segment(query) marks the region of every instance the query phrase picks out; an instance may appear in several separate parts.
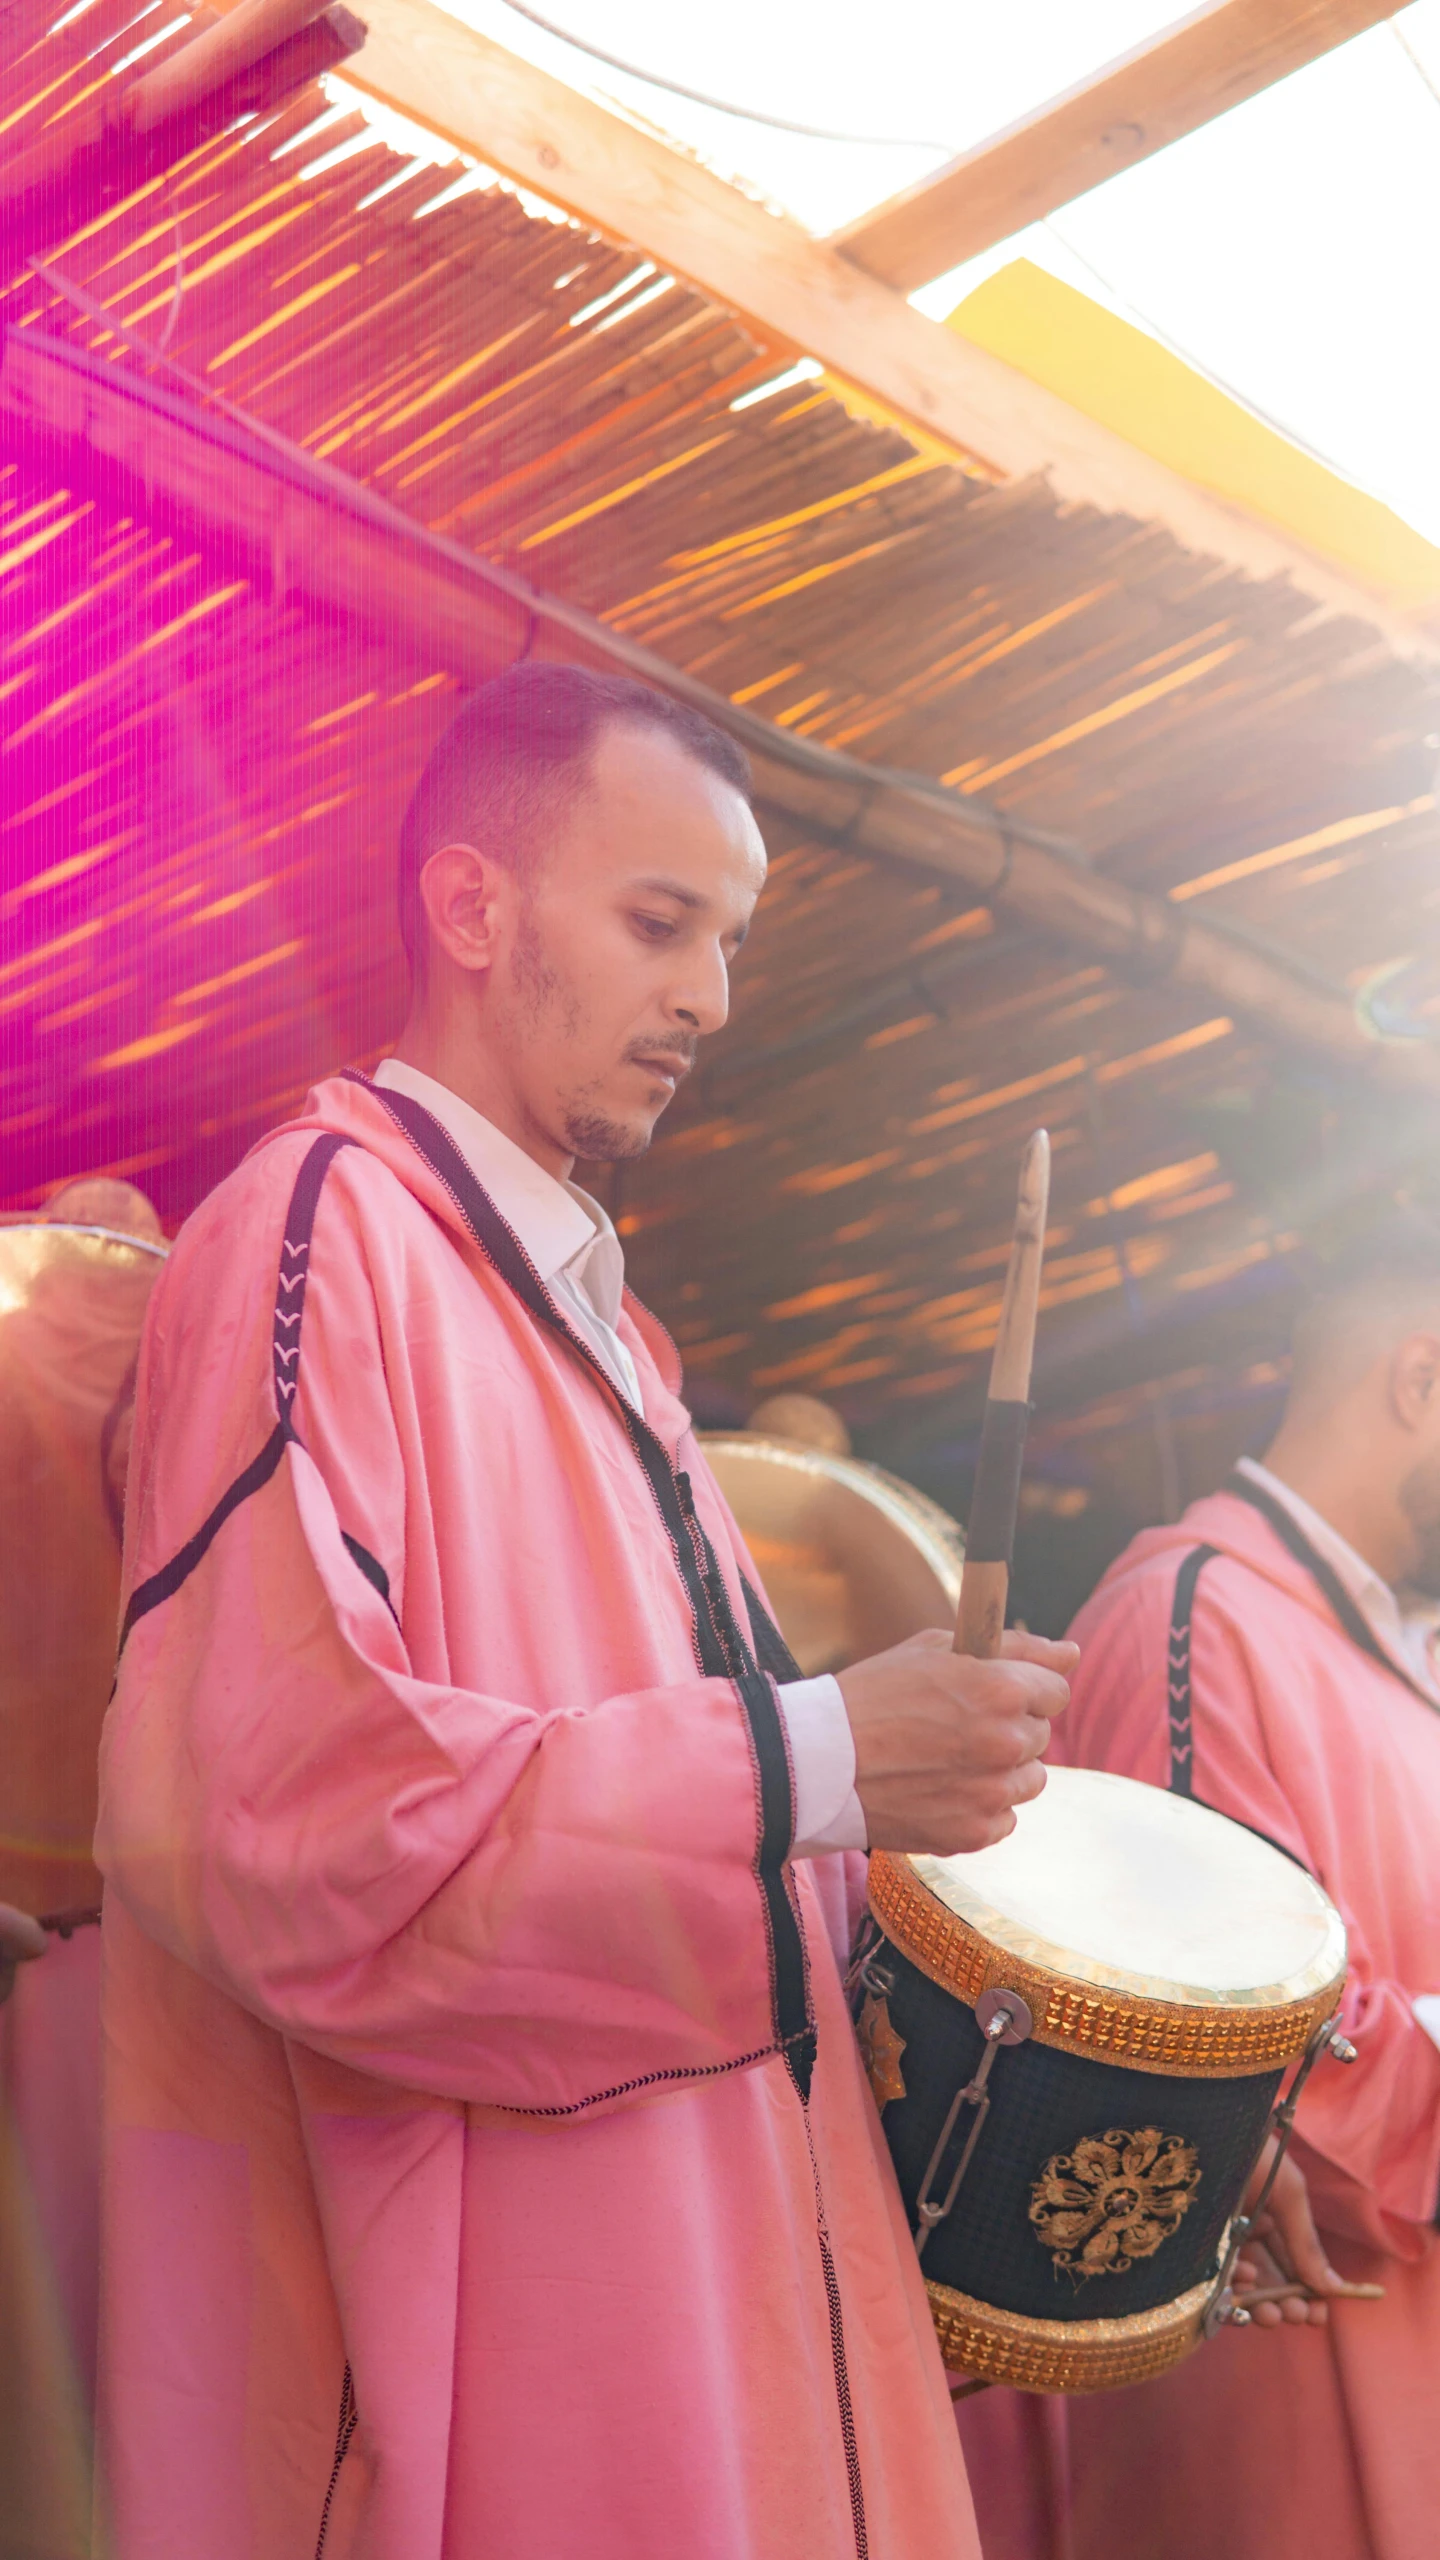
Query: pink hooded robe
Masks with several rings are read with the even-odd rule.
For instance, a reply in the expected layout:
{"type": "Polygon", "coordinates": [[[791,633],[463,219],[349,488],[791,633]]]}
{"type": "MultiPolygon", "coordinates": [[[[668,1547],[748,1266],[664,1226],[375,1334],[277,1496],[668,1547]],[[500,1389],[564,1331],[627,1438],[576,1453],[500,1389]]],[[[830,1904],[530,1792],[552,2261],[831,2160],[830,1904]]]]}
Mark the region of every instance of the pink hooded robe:
{"type": "Polygon", "coordinates": [[[1440,2257],[1434,2225],[1440,2189],[1440,2053],[1413,2016],[1413,1999],[1440,1986],[1440,1712],[1346,1635],[1311,1575],[1249,1501],[1224,1492],[1191,1507],[1178,1525],[1144,1533],[1111,1570],[1074,1625],[1082,1660],[1051,1757],[1168,1784],[1167,1647],[1178,1567],[1202,1543],[1218,1551],[1198,1574],[1190,1634],[1194,1796],[1256,1828],[1306,1863],[1341,1908],[1350,1937],[1344,2023],[1360,2054],[1352,2067],[1321,2062],[1299,2107],[1297,2147],[1325,2244],[1342,2275],[1385,2285],[1385,2301],[1333,2304],[1327,2330],[1228,2331],[1157,2383],[1068,2405],[1074,2560],[1433,2560],[1440,2549],[1440,2257]]]}
{"type": "Polygon", "coordinates": [[[99,1857],[105,1876],[106,2166],[101,2388],[107,2550],[131,2560],[861,2560],[978,2560],[972,2514],[923,2288],[847,2018],[823,1902],[843,1946],[843,1862],[791,1866],[791,1779],[781,1726],[739,1537],[691,1435],[669,1342],[629,1300],[621,1324],[644,1389],[640,1424],[564,1321],[445,1133],[413,1100],[339,1077],[255,1151],[182,1232],[157,1293],[142,1360],[130,1488],[125,1643],[103,1754],[99,1857]]]}

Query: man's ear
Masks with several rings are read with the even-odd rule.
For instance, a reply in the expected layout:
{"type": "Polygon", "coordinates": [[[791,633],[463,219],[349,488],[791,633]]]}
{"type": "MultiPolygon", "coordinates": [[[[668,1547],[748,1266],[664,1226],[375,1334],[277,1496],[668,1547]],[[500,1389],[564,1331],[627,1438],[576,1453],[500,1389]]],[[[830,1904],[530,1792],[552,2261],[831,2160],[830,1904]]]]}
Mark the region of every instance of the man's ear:
{"type": "Polygon", "coordinates": [[[420,873],[418,886],[432,941],[461,969],[471,973],[487,970],[495,960],[498,911],[503,902],[509,875],[469,845],[452,843],[429,855],[420,873]]]}
{"type": "Polygon", "coordinates": [[[1392,1357],[1390,1382],[1391,1402],[1397,1418],[1406,1429],[1414,1431],[1433,1421],[1440,1408],[1440,1335],[1420,1331],[1407,1337],[1398,1345],[1392,1357]]]}

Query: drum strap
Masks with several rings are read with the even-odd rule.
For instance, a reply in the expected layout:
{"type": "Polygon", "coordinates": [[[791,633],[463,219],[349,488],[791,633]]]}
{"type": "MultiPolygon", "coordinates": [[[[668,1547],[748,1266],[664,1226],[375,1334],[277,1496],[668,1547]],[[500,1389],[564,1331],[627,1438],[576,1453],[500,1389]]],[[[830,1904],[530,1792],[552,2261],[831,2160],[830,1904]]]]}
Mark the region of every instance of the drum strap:
{"type": "Polygon", "coordinates": [[[1194,1755],[1192,1709],[1191,1639],[1194,1596],[1200,1572],[1219,1550],[1202,1544],[1185,1556],[1177,1574],[1168,1641],[1168,1673],[1169,1791],[1188,1797],[1193,1795],[1194,1755]]]}

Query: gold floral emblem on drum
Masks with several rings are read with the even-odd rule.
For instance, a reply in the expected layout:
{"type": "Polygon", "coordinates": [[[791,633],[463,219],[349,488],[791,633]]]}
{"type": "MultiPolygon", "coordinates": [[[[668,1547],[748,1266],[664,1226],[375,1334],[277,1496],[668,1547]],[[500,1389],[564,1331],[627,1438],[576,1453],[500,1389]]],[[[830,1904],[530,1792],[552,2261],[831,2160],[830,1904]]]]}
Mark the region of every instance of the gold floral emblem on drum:
{"type": "Polygon", "coordinates": [[[1180,2225],[1202,2177],[1197,2154],[1180,2136],[1152,2126],[1134,2130],[1114,2129],[1077,2141],[1072,2151],[1051,2156],[1032,2187],[1029,2219],[1040,2242],[1077,2285],[1099,2275],[1123,2275],[1139,2260],[1151,2258],[1180,2225]]]}

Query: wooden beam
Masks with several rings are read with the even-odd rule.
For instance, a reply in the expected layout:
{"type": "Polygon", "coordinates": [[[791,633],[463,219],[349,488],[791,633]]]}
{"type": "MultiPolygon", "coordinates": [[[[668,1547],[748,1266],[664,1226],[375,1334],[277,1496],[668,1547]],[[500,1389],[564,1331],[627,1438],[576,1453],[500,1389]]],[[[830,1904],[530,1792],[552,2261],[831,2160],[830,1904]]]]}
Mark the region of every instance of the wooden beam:
{"type": "Polygon", "coordinates": [[[39,140],[0,166],[0,234],[13,257],[48,244],[222,130],[240,114],[265,112],[343,61],[364,41],[364,27],[338,0],[241,0],[223,16],[202,8],[191,15],[203,28],[164,54],[156,66],[122,84],[101,83],[83,95],[76,112],[58,118],[39,140]]]}
{"type": "Polygon", "coordinates": [[[1256,579],[1287,578],[1308,606],[1365,622],[1404,657],[1440,662],[1440,641],[1283,533],[1249,517],[1153,460],[992,354],[945,329],[794,222],[759,205],[669,144],[581,96],[425,0],[363,0],[368,39],[343,74],[348,83],[399,110],[608,237],[635,247],[736,315],[762,346],[817,358],[830,374],[995,480],[1045,474],[1057,498],[1161,524],[1185,547],[1256,579]]]}
{"type": "Polygon", "coordinates": [[[1191,132],[1393,14],[1392,0],[1214,0],[831,236],[829,245],[899,292],[912,292],[1191,132]]]}
{"type": "Polygon", "coordinates": [[[452,668],[472,685],[501,670],[523,647],[529,626],[525,606],[465,572],[469,556],[436,542],[411,520],[281,438],[91,355],[73,342],[11,327],[4,332],[0,376],[0,447],[114,509],[152,523],[208,555],[276,604],[293,599],[324,621],[342,618],[377,639],[405,646],[425,660],[452,668]],[[432,615],[435,637],[423,639],[432,615]]]}
{"type": "Polygon", "coordinates": [[[237,0],[239,4],[121,92],[120,112],[127,129],[139,137],[182,115],[193,115],[213,93],[224,89],[308,25],[320,12],[320,0],[237,0]]]}
{"type": "Polygon", "coordinates": [[[744,744],[752,760],[758,803],[817,839],[953,879],[980,900],[1151,984],[1167,979],[1244,1020],[1255,1033],[1335,1060],[1388,1091],[1440,1097],[1440,1050],[1428,1042],[1381,1043],[1364,1036],[1347,993],[1328,989],[1278,954],[1234,939],[1189,910],[1109,880],[1063,847],[962,797],[794,736],[725,698],[590,616],[428,530],[362,485],[256,422],[213,412],[38,330],[8,328],[0,345],[0,446],[129,512],[172,526],[267,594],[298,597],[320,616],[343,616],[427,666],[443,665],[473,686],[525,651],[620,669],[695,705],[744,744]]]}

